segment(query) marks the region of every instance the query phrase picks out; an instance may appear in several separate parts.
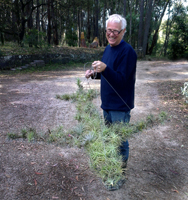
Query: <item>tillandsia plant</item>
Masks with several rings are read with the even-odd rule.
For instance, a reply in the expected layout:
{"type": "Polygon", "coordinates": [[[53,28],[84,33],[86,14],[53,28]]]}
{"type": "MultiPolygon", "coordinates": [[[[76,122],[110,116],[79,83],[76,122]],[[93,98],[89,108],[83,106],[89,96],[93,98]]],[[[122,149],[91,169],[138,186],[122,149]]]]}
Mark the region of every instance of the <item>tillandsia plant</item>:
{"type": "Polygon", "coordinates": [[[79,80],[77,80],[78,89],[75,94],[69,95],[68,98],[66,94],[59,99],[69,100],[72,99],[76,104],[77,111],[76,115],[76,119],[79,121],[79,125],[71,131],[71,135],[74,141],[74,145],[76,145],[79,147],[83,146],[86,150],[90,158],[90,167],[95,170],[98,175],[106,186],[111,186],[115,185],[125,177],[122,174],[122,158],[119,152],[119,147],[122,140],[127,140],[131,135],[148,127],[152,125],[156,122],[162,122],[166,117],[165,113],[162,113],[159,119],[155,118],[153,115],[148,116],[146,120],[143,120],[134,124],[117,123],[110,126],[106,126],[102,117],[100,113],[96,107],[91,101],[98,96],[98,92],[92,89],[86,90],[84,88],[79,80]]]}
{"type": "Polygon", "coordinates": [[[188,102],[188,82],[185,82],[184,85],[183,89],[182,87],[181,90],[182,94],[185,96],[185,100],[187,104],[188,102]]]}

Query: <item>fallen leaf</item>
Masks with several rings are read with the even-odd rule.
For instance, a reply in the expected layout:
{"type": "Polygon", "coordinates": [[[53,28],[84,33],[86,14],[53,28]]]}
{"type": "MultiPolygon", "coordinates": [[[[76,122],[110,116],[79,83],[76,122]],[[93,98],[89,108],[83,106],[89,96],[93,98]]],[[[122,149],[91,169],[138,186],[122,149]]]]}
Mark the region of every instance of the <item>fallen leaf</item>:
{"type": "Polygon", "coordinates": [[[72,194],[74,190],[78,188],[76,187],[72,188],[71,187],[71,192],[72,194]]]}
{"type": "Polygon", "coordinates": [[[177,190],[171,189],[174,193],[175,192],[179,193],[177,190]]]}
{"type": "Polygon", "coordinates": [[[35,186],[37,185],[37,182],[34,178],[35,186]]]}
{"type": "Polygon", "coordinates": [[[77,164],[76,167],[74,171],[75,171],[79,168],[77,164]]]}
{"type": "Polygon", "coordinates": [[[90,185],[94,180],[96,179],[92,179],[90,182],[90,185]]]}
{"type": "Polygon", "coordinates": [[[79,181],[78,178],[78,176],[76,176],[76,180],[79,181]]]}
{"type": "Polygon", "coordinates": [[[4,175],[8,178],[10,178],[10,175],[6,174],[4,175]]]}
{"type": "Polygon", "coordinates": [[[35,172],[35,174],[39,175],[43,175],[43,173],[35,172]]]}

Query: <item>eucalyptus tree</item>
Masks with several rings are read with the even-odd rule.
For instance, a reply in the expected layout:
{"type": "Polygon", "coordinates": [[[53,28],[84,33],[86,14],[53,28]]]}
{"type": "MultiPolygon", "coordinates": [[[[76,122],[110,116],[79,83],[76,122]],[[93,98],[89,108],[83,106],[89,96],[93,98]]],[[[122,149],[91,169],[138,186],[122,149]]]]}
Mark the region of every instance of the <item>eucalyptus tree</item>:
{"type": "Polygon", "coordinates": [[[152,41],[150,46],[148,52],[150,55],[152,54],[153,50],[155,47],[156,46],[159,32],[159,27],[160,29],[161,23],[163,18],[167,7],[170,1],[171,0],[166,0],[166,2],[161,0],[162,1],[158,1],[158,5],[156,5],[155,9],[156,11],[154,12],[155,14],[153,23],[155,23],[154,26],[155,24],[154,28],[155,26],[154,31],[154,33],[152,37],[152,41]]]}
{"type": "Polygon", "coordinates": [[[143,42],[142,44],[143,40],[143,33],[144,19],[144,0],[140,0],[139,5],[139,14],[140,12],[139,16],[139,20],[138,35],[138,43],[137,48],[142,48],[143,42]]]}
{"type": "Polygon", "coordinates": [[[144,31],[143,42],[143,55],[145,56],[147,52],[145,51],[147,51],[147,47],[149,35],[149,32],[151,24],[152,14],[155,3],[155,0],[149,0],[146,12],[145,21],[144,31]]]}
{"type": "Polygon", "coordinates": [[[28,23],[28,28],[32,28],[33,26],[33,21],[32,14],[34,10],[42,5],[43,4],[35,5],[33,4],[33,0],[16,0],[15,3],[15,9],[13,11],[17,17],[17,23],[19,36],[19,42],[21,43],[23,41],[26,29],[26,23],[28,23]]]}
{"type": "Polygon", "coordinates": [[[174,5],[173,13],[171,19],[171,24],[172,22],[170,33],[169,41],[169,45],[167,51],[169,58],[174,59],[184,58],[188,58],[188,19],[187,8],[186,8],[182,5],[184,4],[178,3],[174,5]]]}
{"type": "Polygon", "coordinates": [[[0,36],[2,45],[4,44],[5,38],[5,34],[14,35],[13,28],[11,21],[12,21],[11,16],[12,4],[10,0],[0,0],[0,36]]]}
{"type": "Polygon", "coordinates": [[[168,18],[167,18],[166,22],[163,23],[161,27],[163,28],[160,28],[165,30],[163,30],[165,37],[163,47],[161,50],[161,55],[163,52],[163,54],[166,58],[167,53],[167,49],[169,41],[169,37],[172,24],[171,15],[172,12],[173,14],[173,10],[172,8],[173,2],[171,1],[170,0],[168,8],[167,13],[168,18]]]}

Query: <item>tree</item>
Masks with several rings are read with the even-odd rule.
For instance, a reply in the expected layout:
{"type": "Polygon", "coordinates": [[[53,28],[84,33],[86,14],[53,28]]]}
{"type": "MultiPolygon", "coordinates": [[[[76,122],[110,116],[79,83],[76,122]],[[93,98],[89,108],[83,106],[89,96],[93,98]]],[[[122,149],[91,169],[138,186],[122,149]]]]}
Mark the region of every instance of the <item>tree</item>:
{"type": "MultiPolygon", "coordinates": [[[[156,50],[159,32],[161,26],[161,22],[167,6],[170,12],[169,19],[165,26],[165,39],[163,48],[164,52],[169,52],[168,44],[172,44],[172,35],[171,33],[175,24],[175,19],[172,14],[174,2],[179,2],[179,0],[99,0],[67,0],[63,1],[55,0],[1,0],[0,15],[0,33],[2,42],[8,40],[18,40],[20,44],[26,41],[23,39],[27,37],[29,32],[30,36],[30,46],[34,45],[32,38],[34,34],[41,35],[45,40],[47,44],[63,45],[65,40],[68,45],[79,46],[80,42],[81,32],[84,32],[86,43],[91,43],[94,37],[98,37],[100,46],[107,46],[107,41],[105,36],[106,20],[108,15],[117,13],[123,15],[127,21],[127,34],[125,34],[124,39],[128,42],[135,48],[142,48],[145,56],[147,53],[152,54],[156,50]]],[[[183,40],[177,41],[181,43],[183,40]]],[[[40,40],[37,37],[36,41],[40,40]]]]}
{"type": "Polygon", "coordinates": [[[143,43],[143,52],[144,58],[145,56],[147,52],[146,53],[147,48],[149,32],[150,27],[151,23],[152,13],[155,2],[155,0],[149,0],[148,6],[147,9],[147,13],[145,19],[146,17],[145,24],[144,32],[143,43]]]}
{"type": "Polygon", "coordinates": [[[142,47],[143,43],[142,44],[143,38],[143,23],[144,19],[143,21],[144,17],[144,0],[140,0],[139,8],[140,14],[139,19],[139,23],[138,38],[138,43],[137,47],[139,48],[142,47]]]}
{"type": "Polygon", "coordinates": [[[159,30],[162,20],[163,17],[167,7],[170,1],[171,0],[167,0],[162,11],[161,15],[160,16],[158,21],[158,18],[156,24],[157,22],[157,24],[154,35],[153,36],[152,43],[149,49],[149,54],[151,55],[155,46],[156,46],[158,37],[159,30]]]}
{"type": "Polygon", "coordinates": [[[48,0],[47,5],[47,10],[48,22],[47,35],[48,41],[48,45],[52,44],[51,43],[51,5],[50,7],[51,3],[51,0],[48,0]]]}
{"type": "Polygon", "coordinates": [[[174,8],[174,12],[172,16],[172,23],[171,30],[170,34],[171,36],[169,40],[168,55],[170,59],[177,59],[184,58],[188,58],[188,15],[186,14],[186,10],[184,6],[181,4],[176,4],[174,8]]]}

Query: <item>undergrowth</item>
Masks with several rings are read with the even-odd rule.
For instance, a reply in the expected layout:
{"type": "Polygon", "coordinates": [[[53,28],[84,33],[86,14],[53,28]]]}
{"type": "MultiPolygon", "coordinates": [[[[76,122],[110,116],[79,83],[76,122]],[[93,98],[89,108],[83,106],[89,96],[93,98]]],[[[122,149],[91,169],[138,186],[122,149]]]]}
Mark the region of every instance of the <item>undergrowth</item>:
{"type": "MultiPolygon", "coordinates": [[[[47,134],[38,136],[38,138],[33,130],[25,131],[21,134],[30,141],[42,139],[51,143],[52,142],[62,145],[67,145],[71,146],[84,147],[90,158],[90,167],[95,170],[98,175],[106,185],[112,185],[116,183],[123,178],[122,171],[122,159],[119,153],[119,147],[122,140],[126,140],[132,136],[132,135],[152,126],[163,122],[167,118],[167,114],[165,112],[161,112],[158,117],[151,115],[147,116],[147,118],[138,122],[134,124],[117,123],[110,126],[105,126],[104,121],[95,105],[91,101],[98,96],[98,91],[90,89],[85,91],[79,79],[77,81],[78,90],[73,94],[57,95],[56,98],[68,101],[71,100],[76,104],[77,112],[75,118],[79,122],[77,126],[68,131],[65,131],[62,126],[54,130],[49,129],[47,134]]],[[[8,137],[14,139],[16,138],[16,134],[8,134],[8,137]]]]}

